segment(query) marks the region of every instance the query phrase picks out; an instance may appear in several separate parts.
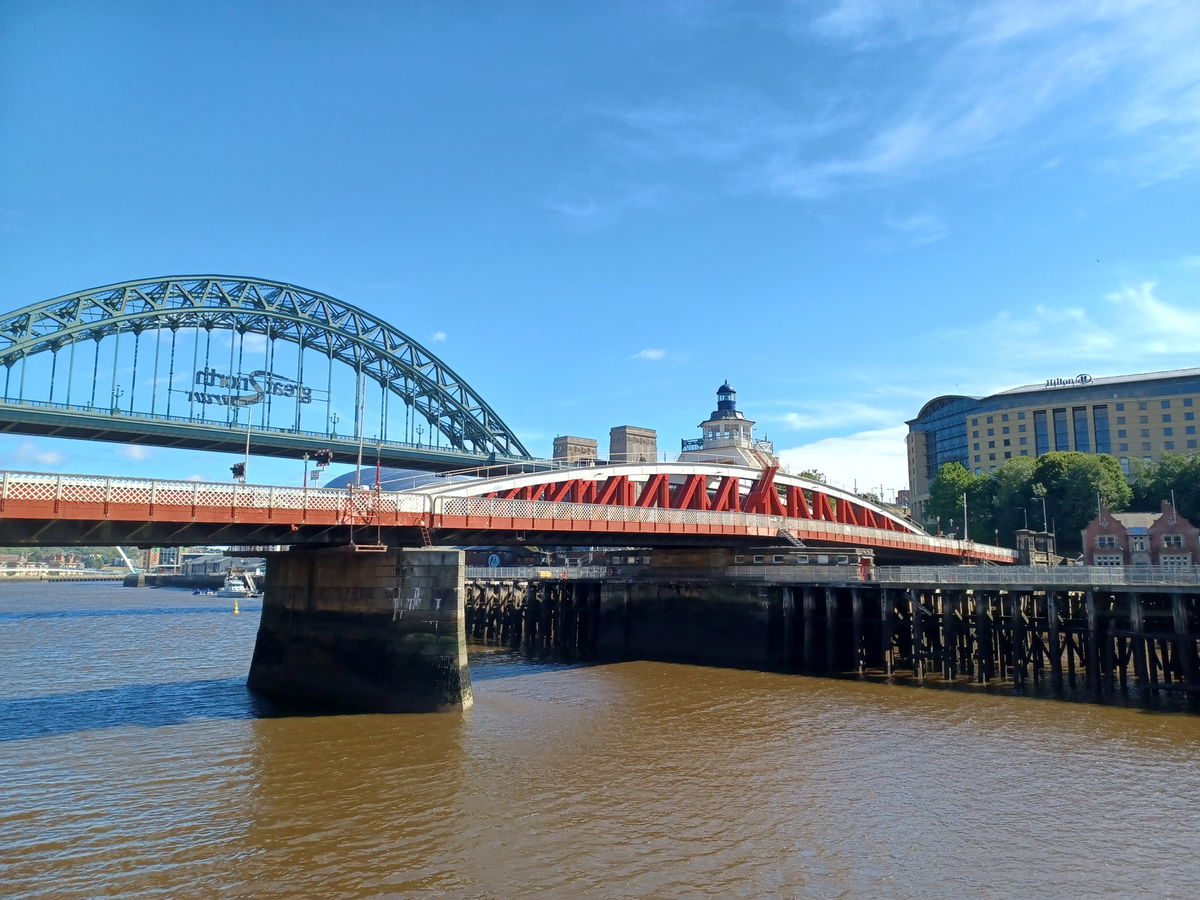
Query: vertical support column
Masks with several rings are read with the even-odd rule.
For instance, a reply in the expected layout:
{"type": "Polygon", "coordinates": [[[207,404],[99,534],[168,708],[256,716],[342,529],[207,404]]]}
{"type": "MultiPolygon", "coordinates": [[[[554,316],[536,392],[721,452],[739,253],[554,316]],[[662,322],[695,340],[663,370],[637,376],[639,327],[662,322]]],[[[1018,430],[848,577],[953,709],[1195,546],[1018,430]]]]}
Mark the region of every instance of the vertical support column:
{"type": "Polygon", "coordinates": [[[1099,620],[1094,591],[1088,590],[1085,596],[1085,604],[1087,620],[1085,638],[1085,656],[1086,680],[1089,691],[1096,694],[1100,693],[1102,684],[1098,634],[1099,620]]]}
{"type": "Polygon", "coordinates": [[[880,588],[880,616],[881,622],[880,645],[881,658],[887,675],[890,676],[894,674],[894,657],[893,638],[895,615],[892,588],[880,588]]]}
{"type": "Polygon", "coordinates": [[[815,611],[816,605],[815,588],[806,584],[803,588],[803,626],[804,630],[803,643],[803,666],[805,670],[810,672],[814,670],[815,631],[815,611]]]}
{"type": "Polygon", "coordinates": [[[261,621],[247,684],[255,691],[318,703],[381,712],[422,712],[466,709],[473,702],[466,653],[463,552],[459,551],[416,550],[363,553],[340,550],[300,550],[269,556],[261,621]]]}
{"type": "Polygon", "coordinates": [[[1062,667],[1062,646],[1060,632],[1059,592],[1050,588],[1046,594],[1046,608],[1049,662],[1053,689],[1057,691],[1061,690],[1063,686],[1062,667]]]}
{"type": "Polygon", "coordinates": [[[1197,653],[1197,635],[1191,629],[1190,619],[1187,606],[1187,597],[1181,593],[1173,593],[1172,598],[1172,614],[1175,636],[1176,657],[1182,674],[1189,707],[1194,710],[1200,707],[1200,660],[1197,653]]]}
{"type": "Polygon", "coordinates": [[[825,652],[824,669],[828,674],[837,671],[836,635],[837,625],[837,601],[835,589],[827,586],[824,591],[826,604],[825,617],[825,652]]]}
{"type": "Polygon", "coordinates": [[[858,673],[862,675],[865,671],[865,660],[863,598],[860,588],[856,586],[851,588],[853,627],[854,662],[858,673]]]}

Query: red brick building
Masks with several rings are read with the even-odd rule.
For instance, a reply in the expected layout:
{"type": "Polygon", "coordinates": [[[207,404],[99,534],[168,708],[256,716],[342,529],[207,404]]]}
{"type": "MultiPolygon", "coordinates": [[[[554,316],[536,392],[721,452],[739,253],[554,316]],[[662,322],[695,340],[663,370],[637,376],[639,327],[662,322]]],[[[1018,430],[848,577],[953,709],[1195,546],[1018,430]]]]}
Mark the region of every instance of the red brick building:
{"type": "Polygon", "coordinates": [[[1163,501],[1159,513],[1112,512],[1102,504],[1100,515],[1093,519],[1083,531],[1083,562],[1087,565],[1116,566],[1157,566],[1173,568],[1194,566],[1200,558],[1200,531],[1185,518],[1176,513],[1169,501],[1163,501]]]}

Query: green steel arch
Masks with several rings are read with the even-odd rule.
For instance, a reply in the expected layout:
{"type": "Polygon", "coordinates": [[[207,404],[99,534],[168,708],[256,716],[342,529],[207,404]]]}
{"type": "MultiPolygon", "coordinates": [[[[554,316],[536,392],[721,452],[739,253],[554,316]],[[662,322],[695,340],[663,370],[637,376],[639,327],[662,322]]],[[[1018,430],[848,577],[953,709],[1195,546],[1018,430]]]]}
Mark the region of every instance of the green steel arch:
{"type": "Polygon", "coordinates": [[[124,332],[139,335],[144,331],[189,328],[252,333],[296,343],[302,351],[311,349],[349,366],[412,406],[458,450],[527,459],[532,457],[514,433],[468,383],[425,347],[389,324],[356,307],[327,295],[281,282],[239,276],[195,275],[145,279],[93,288],[31,305],[0,317],[0,364],[10,368],[25,357],[124,332]]]}

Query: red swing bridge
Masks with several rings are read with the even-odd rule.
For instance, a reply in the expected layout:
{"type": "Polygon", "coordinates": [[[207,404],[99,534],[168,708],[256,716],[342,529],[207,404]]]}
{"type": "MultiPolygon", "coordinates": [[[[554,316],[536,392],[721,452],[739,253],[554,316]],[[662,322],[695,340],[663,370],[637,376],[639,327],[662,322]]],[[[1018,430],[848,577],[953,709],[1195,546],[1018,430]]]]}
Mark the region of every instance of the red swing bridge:
{"type": "Polygon", "coordinates": [[[593,545],[656,547],[806,544],[871,548],[880,561],[1014,563],[1015,550],[930,535],[908,519],[849,492],[771,467],[760,469],[729,465],[675,462],[570,467],[553,471],[517,472],[493,468],[459,472],[407,490],[387,491],[366,484],[334,489],[13,472],[0,474],[0,545],[130,544],[163,546],[193,544],[345,546],[361,543],[396,547],[496,544],[593,545]]]}

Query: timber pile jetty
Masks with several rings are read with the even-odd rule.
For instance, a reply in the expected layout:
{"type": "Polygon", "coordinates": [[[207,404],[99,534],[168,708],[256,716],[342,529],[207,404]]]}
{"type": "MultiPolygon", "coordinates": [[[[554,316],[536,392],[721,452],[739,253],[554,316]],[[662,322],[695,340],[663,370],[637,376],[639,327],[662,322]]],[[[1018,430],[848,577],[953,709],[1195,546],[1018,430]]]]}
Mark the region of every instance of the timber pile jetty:
{"type": "Polygon", "coordinates": [[[1091,567],[881,567],[868,573],[855,569],[825,573],[745,566],[701,573],[612,570],[561,577],[558,571],[539,577],[489,576],[477,569],[467,574],[465,599],[467,634],[474,641],[613,659],[645,659],[771,669],[821,675],[872,677],[929,684],[993,686],[1118,704],[1167,702],[1200,711],[1200,578],[1195,570],[1120,569],[1091,567]]]}

